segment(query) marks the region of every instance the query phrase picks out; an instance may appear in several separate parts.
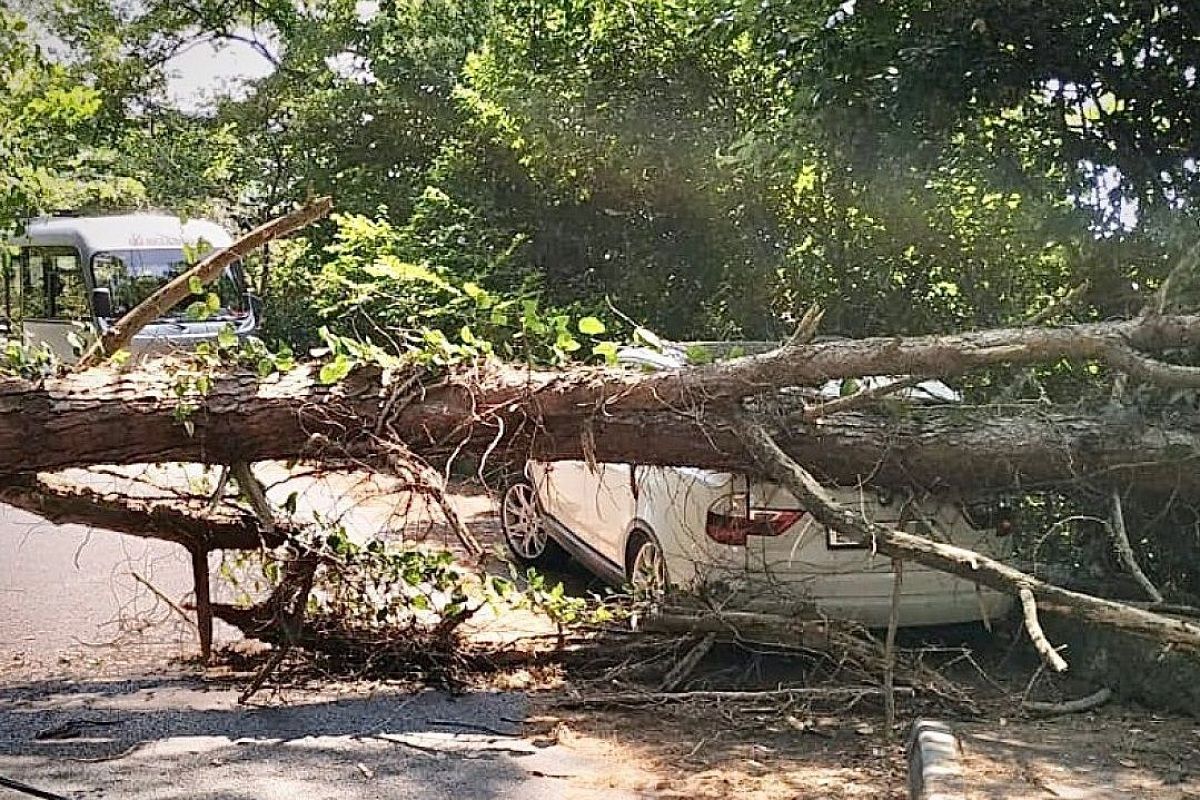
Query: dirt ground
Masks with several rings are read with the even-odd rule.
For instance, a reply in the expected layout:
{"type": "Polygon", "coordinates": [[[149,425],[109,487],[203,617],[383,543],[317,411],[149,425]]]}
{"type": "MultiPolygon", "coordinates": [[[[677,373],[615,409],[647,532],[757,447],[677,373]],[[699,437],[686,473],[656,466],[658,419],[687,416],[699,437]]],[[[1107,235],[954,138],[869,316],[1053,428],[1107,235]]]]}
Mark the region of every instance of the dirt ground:
{"type": "MultiPolygon", "coordinates": [[[[896,730],[885,732],[881,709],[875,701],[821,705],[711,702],[629,708],[577,709],[563,703],[579,692],[622,691],[671,667],[682,644],[635,656],[643,670],[616,668],[630,660],[612,652],[577,670],[570,662],[540,670],[516,670],[482,679],[471,693],[524,697],[519,738],[534,746],[549,745],[600,769],[574,767],[570,788],[577,796],[807,798],[898,798],[907,796],[904,736],[912,719],[925,715],[955,721],[971,736],[967,756],[979,781],[975,798],[1105,796],[1200,798],[1200,722],[1113,703],[1093,714],[1039,721],[1023,717],[1017,703],[1036,667],[1022,644],[969,627],[906,636],[903,645],[923,651],[929,665],[943,667],[979,699],[974,714],[935,699],[901,700],[896,730]]],[[[196,681],[224,692],[247,681],[262,649],[238,643],[237,655],[204,669],[195,660],[194,629],[145,584],[180,606],[189,598],[190,576],[186,555],[170,546],[75,528],[49,526],[17,511],[0,508],[0,703],[17,709],[33,685],[85,688],[101,677],[111,680],[196,681]]],[[[433,513],[391,493],[387,485],[350,477],[290,482],[278,467],[271,496],[279,502],[296,490],[300,509],[342,519],[349,528],[454,543],[433,513]]],[[[810,661],[721,645],[703,661],[683,688],[770,688],[813,671],[810,661]]],[[[316,696],[352,697],[411,692],[412,686],[309,673],[303,681],[258,698],[266,706],[309,703],[316,696]]],[[[464,520],[489,547],[499,547],[499,533],[490,496],[478,489],[462,485],[453,500],[464,520]]],[[[546,631],[535,619],[520,619],[481,634],[510,639],[546,631]]],[[[1035,693],[1087,693],[1086,684],[1052,684],[1042,677],[1035,693]]],[[[573,592],[598,588],[587,575],[571,570],[560,576],[573,592]]],[[[220,640],[234,645],[238,634],[223,628],[220,640]]],[[[525,769],[523,781],[538,780],[539,769],[525,769]]]]}

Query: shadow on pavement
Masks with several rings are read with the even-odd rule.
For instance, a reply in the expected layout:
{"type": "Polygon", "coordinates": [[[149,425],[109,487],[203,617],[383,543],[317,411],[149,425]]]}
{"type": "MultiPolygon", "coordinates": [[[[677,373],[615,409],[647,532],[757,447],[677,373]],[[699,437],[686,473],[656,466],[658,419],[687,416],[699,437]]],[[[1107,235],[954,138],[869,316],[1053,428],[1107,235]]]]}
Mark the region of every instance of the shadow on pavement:
{"type": "Polygon", "coordinates": [[[0,691],[0,773],[48,789],[80,797],[220,799],[417,797],[527,798],[561,796],[565,781],[577,783],[570,796],[592,797],[588,784],[601,782],[602,767],[587,758],[554,745],[540,747],[520,735],[527,702],[517,694],[481,692],[453,696],[431,690],[408,695],[384,690],[373,695],[337,698],[305,696],[288,705],[238,706],[235,691],[184,679],[97,682],[41,681],[7,686],[0,691]]]}

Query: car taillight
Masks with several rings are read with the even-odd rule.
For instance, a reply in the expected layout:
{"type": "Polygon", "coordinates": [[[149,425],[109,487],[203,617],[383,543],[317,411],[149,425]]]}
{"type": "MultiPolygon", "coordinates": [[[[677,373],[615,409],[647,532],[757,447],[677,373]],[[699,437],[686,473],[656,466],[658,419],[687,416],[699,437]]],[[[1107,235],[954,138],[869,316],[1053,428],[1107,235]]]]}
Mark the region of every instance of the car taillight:
{"type": "Polygon", "coordinates": [[[777,537],[781,535],[803,517],[804,512],[799,510],[785,510],[749,507],[747,495],[739,493],[724,497],[714,503],[707,511],[705,530],[708,537],[716,542],[727,545],[746,545],[749,536],[777,537]]]}

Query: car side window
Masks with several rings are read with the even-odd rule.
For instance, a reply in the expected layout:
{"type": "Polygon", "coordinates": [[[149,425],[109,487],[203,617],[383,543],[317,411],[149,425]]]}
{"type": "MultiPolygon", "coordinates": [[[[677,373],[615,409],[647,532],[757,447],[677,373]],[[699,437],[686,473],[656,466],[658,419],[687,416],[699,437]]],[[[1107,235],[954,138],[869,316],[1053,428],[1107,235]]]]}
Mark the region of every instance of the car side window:
{"type": "Polygon", "coordinates": [[[90,309],[77,251],[68,247],[35,247],[22,248],[19,260],[21,274],[21,310],[25,318],[75,320],[90,318],[90,309]]]}

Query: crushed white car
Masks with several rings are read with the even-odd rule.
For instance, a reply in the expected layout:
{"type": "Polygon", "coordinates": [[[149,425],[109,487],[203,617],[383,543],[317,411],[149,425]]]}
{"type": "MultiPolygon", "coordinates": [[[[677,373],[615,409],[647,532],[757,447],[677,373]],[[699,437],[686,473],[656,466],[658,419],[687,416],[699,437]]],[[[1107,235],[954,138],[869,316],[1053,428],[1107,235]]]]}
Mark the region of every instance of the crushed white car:
{"type": "MultiPolygon", "coordinates": [[[[730,607],[768,609],[780,613],[819,614],[881,627],[888,623],[894,578],[891,560],[820,525],[791,494],[778,485],[742,475],[693,468],[607,463],[590,466],[583,461],[530,462],[523,477],[508,486],[501,501],[501,520],[506,542],[514,558],[524,564],[547,564],[567,553],[609,583],[657,592],[671,587],[697,592],[730,607]]],[[[829,487],[835,499],[871,520],[1003,558],[1012,554],[1012,518],[1005,504],[992,500],[968,504],[959,498],[898,492],[865,487],[829,487]]],[[[972,622],[1004,616],[1012,599],[968,581],[915,564],[905,564],[898,623],[911,626],[972,622]]],[[[620,363],[643,369],[675,369],[685,364],[683,351],[623,350],[620,363]]],[[[910,402],[961,402],[961,395],[938,381],[928,381],[897,394],[910,402]]],[[[823,396],[837,395],[841,383],[833,382],[819,389],[823,396]]],[[[894,379],[870,378],[869,383],[894,379]]]]}

